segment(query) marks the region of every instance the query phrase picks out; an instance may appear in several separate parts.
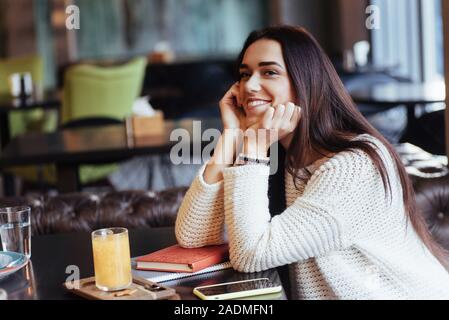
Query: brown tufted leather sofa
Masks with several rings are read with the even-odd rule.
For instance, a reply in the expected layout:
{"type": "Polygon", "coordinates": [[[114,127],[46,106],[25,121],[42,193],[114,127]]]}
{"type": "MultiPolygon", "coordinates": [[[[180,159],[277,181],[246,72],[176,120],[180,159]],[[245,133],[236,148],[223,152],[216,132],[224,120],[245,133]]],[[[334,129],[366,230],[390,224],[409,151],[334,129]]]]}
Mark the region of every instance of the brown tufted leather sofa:
{"type": "Polygon", "coordinates": [[[395,146],[400,156],[413,183],[418,208],[423,215],[431,232],[436,240],[445,248],[449,250],[449,176],[448,161],[446,156],[439,156],[433,155],[409,143],[403,144],[395,146]]]}
{"type": "MultiPolygon", "coordinates": [[[[104,227],[119,226],[130,228],[173,226],[175,221],[178,209],[188,187],[182,187],[159,192],[145,191],[135,191],[113,192],[97,194],[91,193],[82,193],[66,194],[58,196],[47,196],[37,195],[25,197],[9,198],[0,199],[0,207],[28,204],[33,208],[32,225],[33,235],[66,232],[89,231],[104,227]]],[[[443,156],[434,156],[413,145],[407,143],[395,146],[413,182],[418,206],[425,218],[435,238],[449,250],[449,171],[447,167],[447,158],[443,156]]]]}
{"type": "Polygon", "coordinates": [[[0,199],[0,207],[23,205],[29,205],[32,209],[31,222],[33,235],[83,231],[89,231],[106,227],[118,226],[130,228],[174,226],[177,212],[187,188],[183,187],[158,192],[148,191],[128,191],[101,193],[77,193],[54,196],[32,195],[25,197],[13,197],[0,199]]]}
{"type": "Polygon", "coordinates": [[[432,234],[437,241],[445,248],[449,251],[449,175],[442,175],[444,176],[429,178],[420,178],[415,183],[415,189],[417,204],[425,218],[432,234]]]}

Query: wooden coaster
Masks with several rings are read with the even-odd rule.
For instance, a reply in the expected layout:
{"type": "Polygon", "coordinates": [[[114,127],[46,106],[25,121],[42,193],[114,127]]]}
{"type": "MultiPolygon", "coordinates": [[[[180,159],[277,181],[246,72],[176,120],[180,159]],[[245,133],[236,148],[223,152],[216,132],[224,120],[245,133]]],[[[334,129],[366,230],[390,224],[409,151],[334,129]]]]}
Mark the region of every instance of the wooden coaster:
{"type": "Polygon", "coordinates": [[[174,289],[162,285],[145,279],[140,277],[133,276],[133,282],[128,288],[118,291],[106,292],[97,288],[95,284],[95,277],[86,278],[76,281],[70,281],[63,284],[64,288],[73,293],[82,297],[93,300],[177,300],[179,297],[174,289]]]}

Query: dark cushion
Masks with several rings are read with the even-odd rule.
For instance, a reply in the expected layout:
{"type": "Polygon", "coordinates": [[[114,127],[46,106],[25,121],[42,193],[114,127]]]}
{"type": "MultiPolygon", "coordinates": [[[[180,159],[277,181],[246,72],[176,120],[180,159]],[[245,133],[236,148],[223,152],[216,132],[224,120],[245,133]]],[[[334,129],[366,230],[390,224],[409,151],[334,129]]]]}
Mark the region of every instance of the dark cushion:
{"type": "Polygon", "coordinates": [[[440,243],[445,248],[449,250],[449,175],[444,175],[444,176],[433,178],[417,178],[415,181],[415,189],[417,206],[424,217],[430,230],[436,241],[440,243]]]}
{"type": "Polygon", "coordinates": [[[113,192],[100,194],[90,193],[82,193],[66,194],[58,196],[51,196],[33,195],[25,197],[6,198],[0,199],[0,207],[22,205],[29,205],[32,209],[31,221],[33,235],[56,233],[84,231],[90,231],[101,228],[117,226],[129,228],[174,226],[178,209],[183,198],[187,188],[183,187],[158,192],[146,191],[133,191],[113,192]]]}
{"type": "Polygon", "coordinates": [[[427,113],[423,115],[415,121],[412,122],[407,131],[407,133],[402,139],[403,141],[407,141],[421,148],[430,153],[440,155],[446,155],[445,126],[445,110],[439,110],[433,112],[427,113]]]}
{"type": "Polygon", "coordinates": [[[409,143],[395,146],[413,183],[416,199],[418,209],[425,219],[430,230],[436,241],[440,243],[445,248],[449,250],[449,171],[447,167],[447,157],[434,155],[429,153],[418,147],[409,143]]]}

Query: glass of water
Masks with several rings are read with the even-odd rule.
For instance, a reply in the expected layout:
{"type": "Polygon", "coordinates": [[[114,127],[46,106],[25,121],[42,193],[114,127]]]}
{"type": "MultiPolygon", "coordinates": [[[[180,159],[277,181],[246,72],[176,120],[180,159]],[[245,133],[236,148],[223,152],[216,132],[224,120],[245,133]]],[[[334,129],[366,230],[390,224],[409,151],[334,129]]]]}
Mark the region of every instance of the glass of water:
{"type": "Polygon", "coordinates": [[[31,233],[30,218],[31,208],[26,206],[20,206],[18,207],[12,207],[0,208],[0,235],[2,246],[4,251],[15,252],[21,253],[25,255],[29,258],[31,257],[31,233]]]}

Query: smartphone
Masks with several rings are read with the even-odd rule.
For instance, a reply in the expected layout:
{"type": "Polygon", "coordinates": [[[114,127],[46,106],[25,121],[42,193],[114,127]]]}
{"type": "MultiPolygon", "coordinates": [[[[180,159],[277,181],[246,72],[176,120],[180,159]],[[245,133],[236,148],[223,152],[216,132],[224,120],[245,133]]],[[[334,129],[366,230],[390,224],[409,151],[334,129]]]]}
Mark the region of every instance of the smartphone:
{"type": "Polygon", "coordinates": [[[193,293],[201,299],[204,300],[225,300],[267,294],[282,292],[282,285],[273,283],[269,278],[258,278],[256,279],[246,280],[233,282],[223,283],[207,286],[203,286],[194,288],[193,293]]]}

